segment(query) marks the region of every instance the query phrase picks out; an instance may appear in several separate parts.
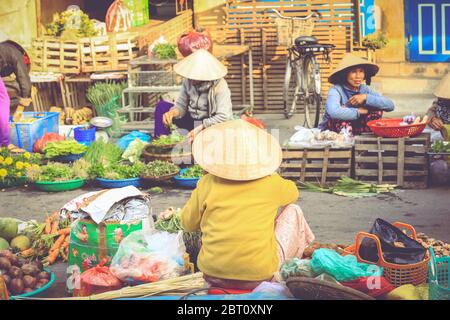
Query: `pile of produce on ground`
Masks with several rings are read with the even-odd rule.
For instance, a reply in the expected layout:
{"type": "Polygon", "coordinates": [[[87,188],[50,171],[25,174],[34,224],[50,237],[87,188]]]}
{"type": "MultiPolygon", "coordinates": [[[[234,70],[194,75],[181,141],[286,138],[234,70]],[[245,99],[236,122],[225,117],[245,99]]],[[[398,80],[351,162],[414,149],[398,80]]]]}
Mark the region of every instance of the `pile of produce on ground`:
{"type": "Polygon", "coordinates": [[[302,259],[307,259],[311,258],[314,252],[319,249],[328,249],[333,250],[338,253],[341,254],[345,251],[344,250],[347,246],[340,244],[339,245],[334,243],[329,244],[325,244],[318,242],[314,242],[304,250],[302,259]]]}
{"type": "Polygon", "coordinates": [[[312,183],[306,182],[299,182],[301,188],[309,191],[318,192],[322,192],[334,194],[347,197],[357,198],[361,198],[375,196],[381,193],[388,193],[393,191],[397,186],[388,184],[379,185],[361,182],[344,176],[340,178],[334,186],[330,188],[324,188],[312,183]]]}
{"type": "Polygon", "coordinates": [[[18,255],[13,253],[9,250],[0,250],[0,278],[2,278],[10,295],[19,295],[32,292],[46,285],[50,280],[50,273],[44,270],[43,264],[38,260],[32,260],[23,258],[18,255]]]}
{"type": "Polygon", "coordinates": [[[171,162],[156,160],[157,161],[153,161],[146,164],[142,174],[144,176],[142,177],[152,178],[150,177],[156,178],[169,175],[175,174],[179,172],[179,167],[172,163],[171,162]]]}
{"type": "Polygon", "coordinates": [[[423,233],[418,233],[417,236],[417,240],[420,244],[426,248],[432,247],[436,257],[449,256],[450,256],[450,244],[443,242],[443,241],[432,238],[423,233]]]}
{"type": "Polygon", "coordinates": [[[27,169],[32,168],[39,168],[39,164],[41,163],[41,156],[38,154],[34,154],[26,152],[22,154],[13,154],[6,148],[0,148],[0,185],[7,187],[7,186],[11,186],[25,179],[26,181],[26,175],[27,169]]]}
{"type": "Polygon", "coordinates": [[[77,155],[85,153],[87,149],[86,145],[81,144],[74,140],[64,140],[57,142],[51,142],[46,145],[43,149],[44,153],[45,153],[45,157],[50,159],[53,158],[66,156],[71,155],[77,155]]]}
{"type": "Polygon", "coordinates": [[[195,165],[189,168],[181,174],[181,178],[191,179],[194,178],[201,178],[205,173],[203,169],[198,165],[195,165]]]}

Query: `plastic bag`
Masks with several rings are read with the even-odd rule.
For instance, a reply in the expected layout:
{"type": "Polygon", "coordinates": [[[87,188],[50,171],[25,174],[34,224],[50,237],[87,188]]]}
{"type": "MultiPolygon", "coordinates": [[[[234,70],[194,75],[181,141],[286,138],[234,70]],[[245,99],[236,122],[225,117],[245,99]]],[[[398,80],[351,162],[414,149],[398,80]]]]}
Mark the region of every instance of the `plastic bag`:
{"type": "Polygon", "coordinates": [[[105,19],[107,30],[109,32],[126,32],[132,27],[131,11],[123,4],[123,0],[117,0],[112,3],[107,12],[105,19]]]}
{"type": "Polygon", "coordinates": [[[340,282],[354,280],[361,277],[378,276],[382,276],[383,272],[383,268],[373,265],[358,262],[356,256],[352,255],[342,256],[337,253],[333,250],[327,249],[318,249],[313,254],[311,262],[311,266],[313,271],[318,274],[326,273],[330,275],[340,282]]]}
{"type": "Polygon", "coordinates": [[[177,277],[183,274],[185,270],[184,264],[185,246],[183,241],[182,232],[175,234],[153,230],[151,231],[137,231],[132,233],[121,242],[119,249],[113,259],[111,265],[111,270],[114,275],[123,281],[133,285],[136,284],[148,283],[177,277]]]}
{"type": "Polygon", "coordinates": [[[126,150],[131,143],[132,142],[136,140],[134,139],[139,139],[145,143],[149,143],[151,138],[150,137],[150,136],[144,133],[137,131],[132,131],[130,134],[126,135],[119,139],[116,143],[122,150],[126,150]]]}
{"type": "Polygon", "coordinates": [[[40,139],[36,140],[34,144],[33,145],[33,152],[38,153],[43,153],[43,150],[46,145],[51,142],[57,142],[65,140],[65,137],[60,135],[56,133],[46,133],[40,139]]]}
{"type": "Polygon", "coordinates": [[[178,48],[183,57],[187,57],[188,56],[195,51],[199,49],[203,49],[208,50],[211,54],[213,50],[213,43],[211,35],[208,30],[193,30],[185,34],[181,35],[177,42],[178,48]]]}
{"type": "Polygon", "coordinates": [[[311,266],[311,260],[294,258],[285,262],[284,262],[280,269],[280,274],[283,280],[285,280],[290,277],[304,277],[313,278],[317,276],[317,275],[313,270],[311,266]]]}
{"type": "Polygon", "coordinates": [[[145,147],[148,144],[137,137],[135,140],[131,142],[125,151],[122,155],[122,158],[131,162],[132,163],[134,163],[139,160],[145,147]]]}
{"type": "Polygon", "coordinates": [[[98,294],[110,291],[121,289],[123,285],[121,281],[115,276],[111,272],[109,267],[104,267],[105,262],[104,260],[97,266],[87,270],[81,274],[80,285],[80,289],[79,296],[89,296],[94,294],[98,294]]]}
{"type": "Polygon", "coordinates": [[[407,284],[399,287],[387,294],[386,298],[389,300],[429,300],[429,288],[428,284],[418,285],[420,286],[415,286],[411,284],[407,284]]]}
{"type": "Polygon", "coordinates": [[[296,132],[289,138],[288,145],[290,146],[297,147],[295,146],[302,147],[308,147],[311,145],[315,138],[315,134],[313,130],[312,129],[308,129],[300,126],[296,126],[295,128],[296,132]]]}
{"type": "Polygon", "coordinates": [[[274,282],[263,282],[255,288],[252,292],[253,293],[262,293],[273,294],[280,297],[291,298],[293,297],[289,289],[284,285],[280,283],[274,282]]]}
{"type": "MultiPolygon", "coordinates": [[[[414,264],[420,262],[425,258],[426,250],[422,245],[405,234],[401,230],[382,219],[376,219],[376,220],[370,232],[378,237],[380,241],[384,260],[391,263],[398,264],[414,264]]],[[[361,243],[359,253],[362,259],[372,262],[377,262],[379,258],[376,246],[375,241],[370,239],[364,239],[361,243]]]]}

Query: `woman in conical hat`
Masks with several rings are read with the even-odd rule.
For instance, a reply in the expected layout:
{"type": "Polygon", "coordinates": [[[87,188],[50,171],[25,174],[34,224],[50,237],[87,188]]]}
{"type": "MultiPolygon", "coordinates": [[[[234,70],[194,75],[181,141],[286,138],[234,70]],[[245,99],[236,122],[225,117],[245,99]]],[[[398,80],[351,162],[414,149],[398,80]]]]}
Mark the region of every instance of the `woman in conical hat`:
{"type": "Polygon", "coordinates": [[[358,134],[371,131],[366,122],[382,118],[383,111],[389,112],[394,110],[394,103],[389,99],[377,93],[369,87],[371,82],[371,78],[377,74],[379,70],[378,66],[362,58],[347,53],[334,72],[329,76],[329,82],[335,85],[329,90],[326,104],[326,108],[323,120],[319,125],[320,130],[331,130],[339,133],[342,129],[346,128],[354,134],[358,134]]]}
{"type": "Polygon", "coordinates": [[[191,140],[195,134],[203,129],[222,122],[232,119],[232,110],[231,93],[227,83],[224,78],[227,73],[227,68],[209,52],[203,49],[199,49],[184,59],[174,66],[174,71],[184,78],[181,91],[173,107],[162,115],[162,121],[167,128],[174,122],[177,127],[188,130],[191,140]]]}
{"type": "Polygon", "coordinates": [[[270,281],[283,262],[293,257],[302,258],[303,250],[315,239],[299,206],[295,205],[299,192],[294,182],[283,179],[276,172],[282,162],[282,152],[277,139],[265,131],[243,120],[231,120],[205,129],[196,136],[192,146],[192,150],[195,160],[207,173],[199,181],[197,186],[181,213],[181,220],[184,230],[189,232],[202,231],[202,246],[197,261],[198,268],[203,272],[205,278],[211,285],[229,289],[252,290],[263,281],[270,281]]]}
{"type": "Polygon", "coordinates": [[[442,133],[442,139],[450,140],[450,79],[450,73],[448,73],[440,82],[434,91],[434,95],[437,97],[428,111],[428,115],[430,119],[430,124],[431,128],[442,133]]]}

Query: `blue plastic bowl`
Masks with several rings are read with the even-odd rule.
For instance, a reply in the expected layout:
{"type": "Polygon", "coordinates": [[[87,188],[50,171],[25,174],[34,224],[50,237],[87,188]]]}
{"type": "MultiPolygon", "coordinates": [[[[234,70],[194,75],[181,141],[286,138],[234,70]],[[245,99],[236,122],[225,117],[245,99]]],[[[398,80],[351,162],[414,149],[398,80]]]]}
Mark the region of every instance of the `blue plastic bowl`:
{"type": "Polygon", "coordinates": [[[181,175],[182,175],[188,170],[186,169],[181,169],[179,175],[178,175],[173,178],[175,181],[176,185],[177,185],[180,187],[195,189],[199,180],[199,178],[182,178],[181,175]]]}
{"type": "Polygon", "coordinates": [[[121,180],[112,180],[100,178],[96,178],[96,180],[101,187],[110,189],[115,188],[121,188],[129,186],[141,187],[141,178],[136,178],[121,180]]]}
{"type": "Polygon", "coordinates": [[[50,273],[50,279],[48,283],[44,286],[36,290],[29,293],[23,294],[16,296],[12,296],[11,295],[10,300],[16,300],[22,298],[32,297],[39,296],[53,285],[56,279],[55,274],[49,270],[44,268],[44,272],[45,271],[50,273]]]}
{"type": "Polygon", "coordinates": [[[74,162],[82,158],[83,157],[85,153],[83,153],[81,154],[73,155],[73,154],[65,156],[56,157],[51,159],[53,161],[64,163],[69,163],[74,162]]]}

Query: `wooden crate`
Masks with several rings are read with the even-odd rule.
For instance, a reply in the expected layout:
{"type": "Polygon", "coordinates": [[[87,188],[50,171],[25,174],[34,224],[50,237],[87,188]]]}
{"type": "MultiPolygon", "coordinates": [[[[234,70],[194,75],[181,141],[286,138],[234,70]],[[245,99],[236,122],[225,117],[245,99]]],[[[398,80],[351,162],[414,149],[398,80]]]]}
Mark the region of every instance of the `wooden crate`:
{"type": "MultiPolygon", "coordinates": [[[[331,55],[332,59],[330,63],[323,60],[320,55],[318,59],[321,67],[322,85],[322,93],[325,98],[330,85],[327,80],[332,71],[339,63],[345,53],[352,51],[355,27],[359,22],[358,12],[355,8],[355,0],[281,0],[269,2],[254,0],[227,0],[222,7],[218,6],[204,13],[198,13],[195,17],[195,27],[201,27],[211,30],[214,40],[229,45],[246,44],[251,46],[253,51],[253,64],[255,111],[259,113],[280,113],[283,109],[283,87],[286,65],[287,47],[278,45],[277,33],[275,21],[271,15],[261,13],[268,8],[276,8],[284,15],[294,17],[305,17],[313,10],[319,10],[324,16],[316,22],[313,34],[321,43],[335,44],[336,48],[331,55]]],[[[249,90],[246,76],[250,62],[246,58],[236,57],[228,60],[228,74],[226,79],[232,92],[233,105],[245,104],[249,99],[249,90]]],[[[297,111],[302,113],[302,106],[297,111]]]]}
{"type": "Polygon", "coordinates": [[[114,71],[127,70],[129,61],[137,57],[139,48],[138,47],[138,33],[119,33],[105,36],[88,38],[83,38],[79,40],[81,57],[81,72],[114,71]]]}
{"type": "Polygon", "coordinates": [[[33,39],[31,53],[32,71],[41,72],[50,72],[72,74],[80,73],[81,69],[80,48],[78,41],[63,41],[60,39],[53,37],[42,37],[42,38],[33,39]]]}
{"type": "Polygon", "coordinates": [[[423,134],[414,138],[381,138],[371,134],[358,136],[355,142],[355,175],[356,179],[367,182],[382,184],[386,183],[395,184],[404,188],[426,188],[428,184],[428,161],[427,152],[430,146],[430,134],[423,134]]]}
{"type": "Polygon", "coordinates": [[[352,172],[352,148],[333,149],[329,147],[321,149],[303,148],[283,148],[283,160],[280,169],[281,176],[288,179],[292,179],[296,181],[317,183],[323,186],[333,185],[341,176],[351,176],[352,172]]]}

